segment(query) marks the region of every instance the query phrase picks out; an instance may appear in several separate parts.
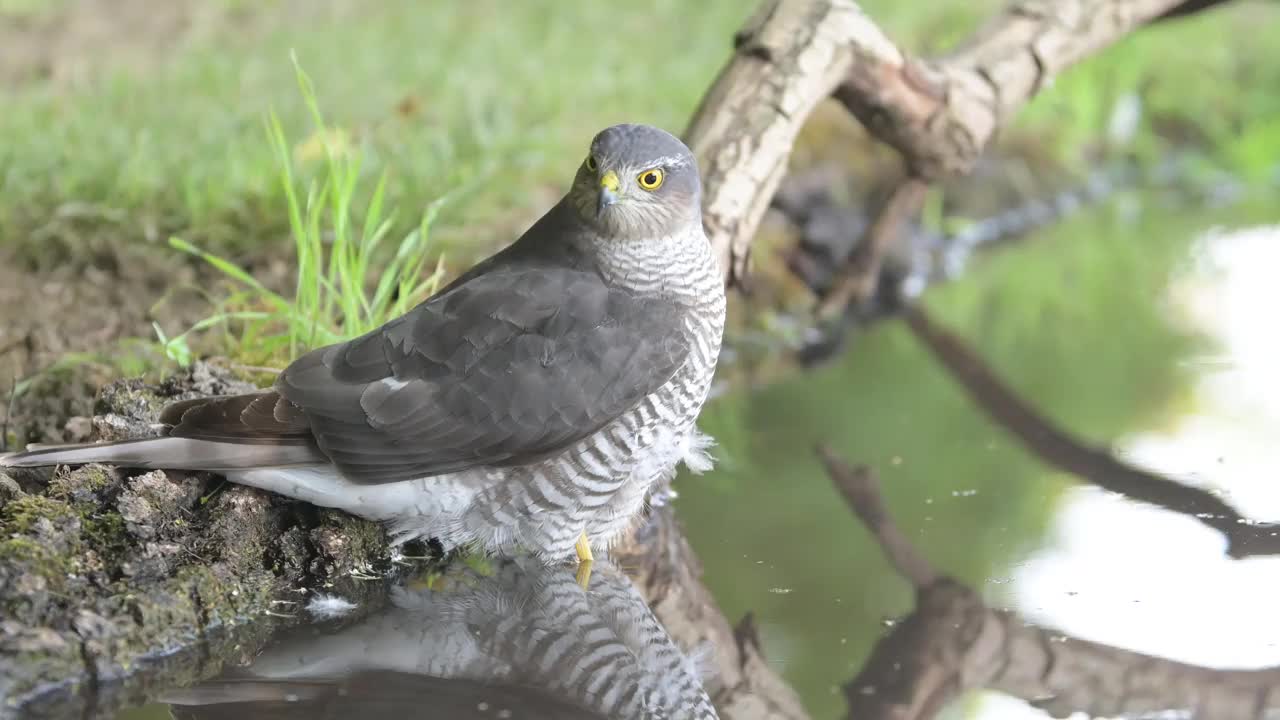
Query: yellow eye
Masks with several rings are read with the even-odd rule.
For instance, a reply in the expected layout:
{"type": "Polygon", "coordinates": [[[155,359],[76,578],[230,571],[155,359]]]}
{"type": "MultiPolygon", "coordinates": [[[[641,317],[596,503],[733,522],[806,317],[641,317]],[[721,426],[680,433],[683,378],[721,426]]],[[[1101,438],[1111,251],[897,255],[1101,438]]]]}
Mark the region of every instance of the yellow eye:
{"type": "Polygon", "coordinates": [[[596,159],[592,156],[589,155],[585,163],[587,170],[593,172],[598,169],[598,165],[596,159]]]}
{"type": "Polygon", "coordinates": [[[640,174],[637,179],[640,187],[648,191],[653,191],[662,185],[664,178],[663,171],[657,167],[646,171],[640,174]]]}

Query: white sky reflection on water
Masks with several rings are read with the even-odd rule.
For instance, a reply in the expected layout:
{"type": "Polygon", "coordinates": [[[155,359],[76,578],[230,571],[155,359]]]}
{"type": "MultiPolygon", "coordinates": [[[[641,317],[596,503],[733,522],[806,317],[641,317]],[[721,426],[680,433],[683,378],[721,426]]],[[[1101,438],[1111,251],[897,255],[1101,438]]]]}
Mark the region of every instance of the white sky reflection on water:
{"type": "MultiPolygon", "coordinates": [[[[1016,570],[1012,604],[1028,619],[1086,639],[1202,665],[1247,668],[1280,664],[1280,557],[1233,560],[1225,556],[1223,536],[1192,519],[1133,503],[1083,485],[1066,494],[1050,532],[1049,545],[1016,570]]],[[[1217,488],[1244,516],[1259,520],[1280,520],[1280,280],[1280,226],[1208,233],[1198,244],[1194,268],[1170,289],[1171,312],[1209,334],[1217,345],[1212,355],[1190,360],[1197,375],[1194,410],[1163,427],[1124,438],[1116,448],[1127,460],[1190,484],[1217,488]]],[[[972,716],[980,718],[1042,718],[1047,716],[1021,702],[986,697],[972,716]]]]}

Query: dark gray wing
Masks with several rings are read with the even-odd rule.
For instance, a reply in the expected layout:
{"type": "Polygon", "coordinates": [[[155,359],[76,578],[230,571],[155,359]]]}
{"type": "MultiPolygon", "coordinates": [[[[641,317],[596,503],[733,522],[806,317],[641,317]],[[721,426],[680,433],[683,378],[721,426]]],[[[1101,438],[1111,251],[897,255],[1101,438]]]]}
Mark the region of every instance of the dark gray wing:
{"type": "Polygon", "coordinates": [[[494,269],[458,284],[402,317],[352,341],[312,351],[289,366],[276,382],[276,391],[304,414],[317,444],[349,480],[366,483],[392,482],[484,465],[523,464],[547,456],[595,432],[667,382],[688,357],[689,345],[676,305],[608,286],[596,274],[559,267],[520,266],[494,269]]]}
{"type": "Polygon", "coordinates": [[[313,439],[307,419],[301,410],[275,392],[268,391],[243,395],[200,398],[173,403],[163,409],[158,421],[168,426],[167,434],[171,436],[227,442],[254,444],[309,444],[313,439]]]}

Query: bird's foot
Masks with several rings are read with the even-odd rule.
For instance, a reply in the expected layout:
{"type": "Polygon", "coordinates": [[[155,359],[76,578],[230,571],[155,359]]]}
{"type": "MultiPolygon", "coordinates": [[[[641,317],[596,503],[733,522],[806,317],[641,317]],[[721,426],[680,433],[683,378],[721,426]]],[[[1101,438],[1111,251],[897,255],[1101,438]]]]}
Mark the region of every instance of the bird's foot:
{"type": "Polygon", "coordinates": [[[594,560],[593,554],[590,546],[590,542],[584,529],[575,546],[577,557],[579,562],[576,575],[576,580],[580,587],[587,589],[590,580],[591,570],[594,560]]]}

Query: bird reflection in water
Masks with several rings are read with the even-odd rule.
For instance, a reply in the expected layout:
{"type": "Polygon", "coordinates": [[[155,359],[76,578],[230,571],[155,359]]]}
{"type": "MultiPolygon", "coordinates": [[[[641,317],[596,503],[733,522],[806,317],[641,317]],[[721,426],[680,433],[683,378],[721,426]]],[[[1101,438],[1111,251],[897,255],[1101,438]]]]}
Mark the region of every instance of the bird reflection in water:
{"type": "Polygon", "coordinates": [[[363,720],[392,717],[549,719],[606,718],[714,718],[718,717],[703,687],[697,663],[676,646],[628,579],[607,563],[596,563],[586,590],[579,586],[571,568],[545,566],[531,558],[497,559],[483,572],[458,563],[431,582],[395,588],[387,608],[331,632],[295,633],[268,648],[247,667],[235,669],[214,680],[166,694],[175,718],[248,718],[359,717],[363,720]]]}

